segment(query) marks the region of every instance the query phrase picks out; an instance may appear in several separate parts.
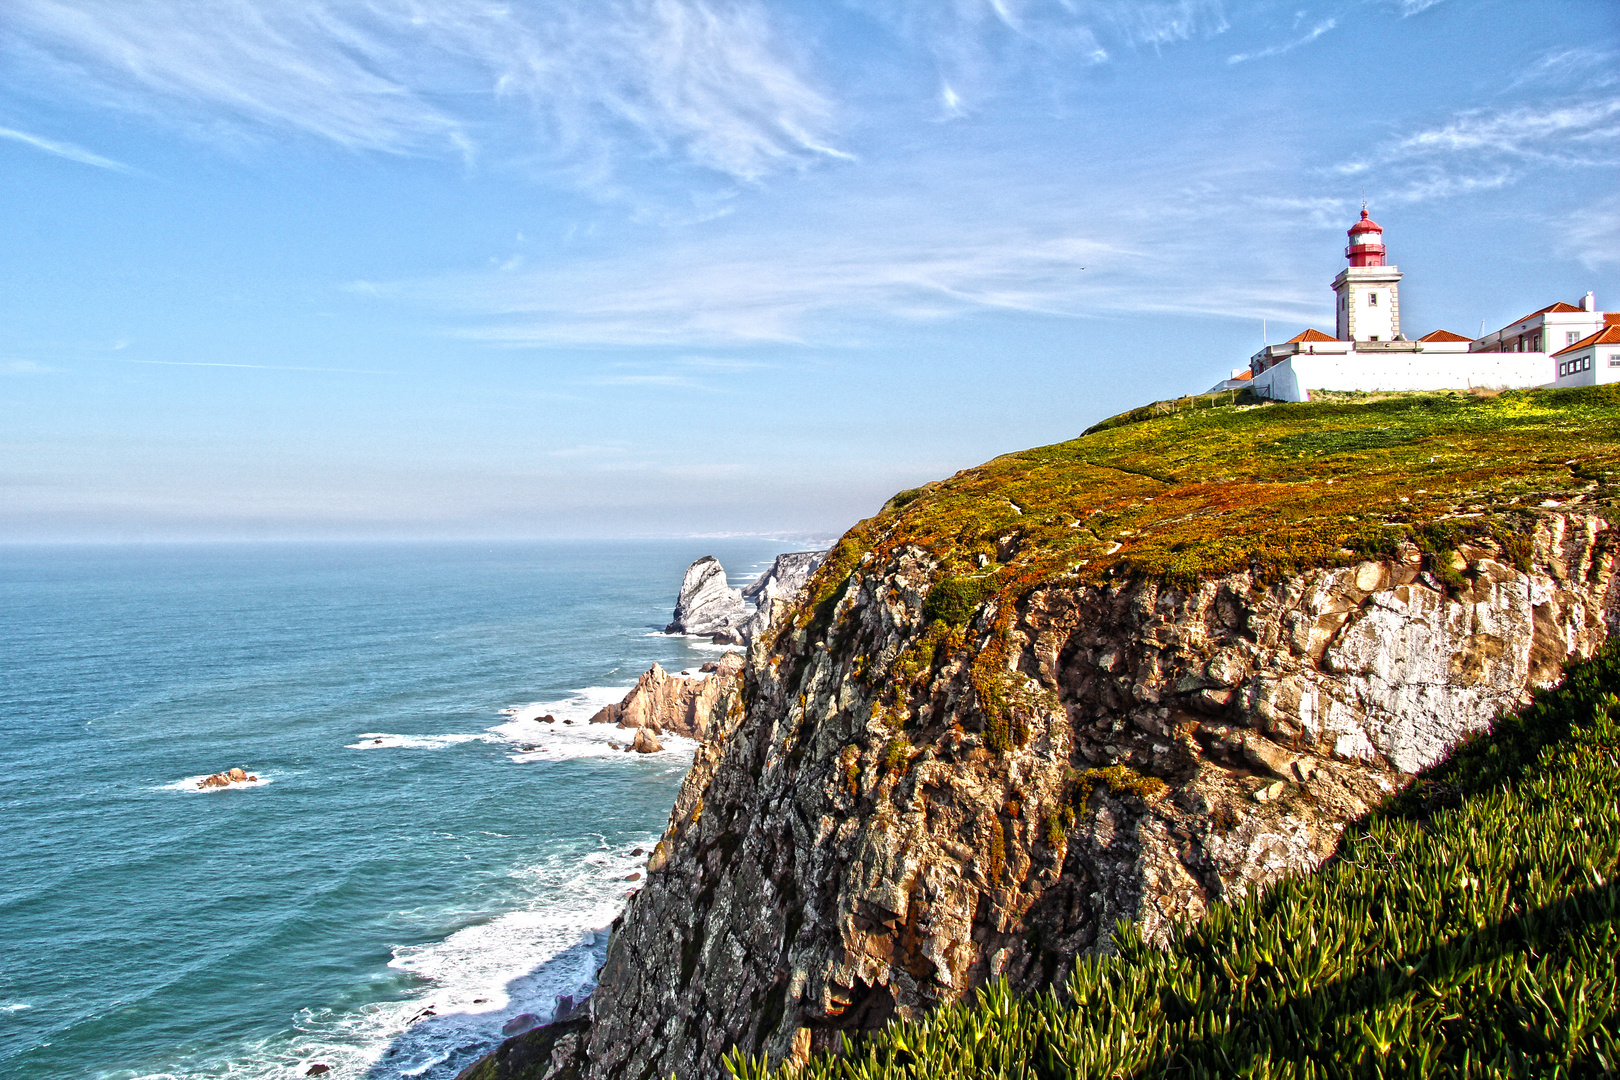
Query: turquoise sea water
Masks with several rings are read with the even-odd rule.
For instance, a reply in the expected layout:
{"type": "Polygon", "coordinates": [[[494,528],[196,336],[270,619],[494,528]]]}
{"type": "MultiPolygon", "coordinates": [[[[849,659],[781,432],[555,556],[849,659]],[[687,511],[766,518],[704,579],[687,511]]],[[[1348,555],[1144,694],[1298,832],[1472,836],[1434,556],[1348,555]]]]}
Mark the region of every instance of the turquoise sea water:
{"type": "Polygon", "coordinates": [[[648,543],[172,545],[0,548],[0,1076],[293,1078],[326,1063],[333,1078],[449,1077],[498,1040],[503,1022],[524,1011],[547,1019],[559,997],[589,987],[612,921],[665,820],[691,746],[643,757],[609,748],[623,733],[583,721],[656,660],[679,671],[715,657],[722,649],[662,634],[684,566],[702,554],[718,555],[737,584],[795,545],[748,541],[648,543]],[[196,778],[237,765],[258,775],[260,784],[199,793],[196,778]]]}

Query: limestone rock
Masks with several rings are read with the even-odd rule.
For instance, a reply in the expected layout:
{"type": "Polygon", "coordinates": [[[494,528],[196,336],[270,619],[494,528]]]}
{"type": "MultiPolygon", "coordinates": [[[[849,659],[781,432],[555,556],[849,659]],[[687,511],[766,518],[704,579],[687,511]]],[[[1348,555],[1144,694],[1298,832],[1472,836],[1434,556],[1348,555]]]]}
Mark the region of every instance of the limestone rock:
{"type": "Polygon", "coordinates": [[[1468,553],[1461,590],[1422,580],[1412,556],[1263,580],[1239,573],[1181,590],[1151,582],[1111,585],[1047,584],[1024,597],[1010,615],[999,715],[990,717],[969,668],[988,640],[988,615],[967,627],[961,647],[896,671],[924,631],[922,604],[938,570],[929,552],[904,547],[859,565],[818,620],[792,627],[749,655],[745,694],[716,708],[646,874],[611,937],[588,1026],[566,1050],[550,1049],[549,1077],[572,1071],[586,1080],[718,1076],[727,1047],[758,1048],[776,1062],[837,1044],[840,1034],[959,999],[998,975],[1026,993],[1051,984],[1079,954],[1109,950],[1116,919],[1133,918],[1150,940],[1164,940],[1176,920],[1316,866],[1334,850],[1342,829],[1456,742],[1555,677],[1568,657],[1590,655],[1620,623],[1614,529],[1598,515],[1550,512],[1540,518],[1528,574],[1483,551],[1468,553]]]}
{"type": "Polygon", "coordinates": [[[741,591],[728,587],[724,569],[718,560],[710,555],[691,564],[685,572],[671,622],[665,632],[706,636],[739,629],[748,619],[750,611],[743,599],[741,591]]]}
{"type": "Polygon", "coordinates": [[[826,551],[789,553],[779,555],[768,570],[743,590],[729,589],[723,566],[711,556],[699,560],[686,569],[672,620],[665,632],[708,636],[713,644],[746,645],[759,636],[770,624],[773,612],[779,604],[791,601],[826,556],[826,551]]]}
{"type": "Polygon", "coordinates": [[[826,558],[827,550],[779,554],[771,567],[752,583],[741,591],[742,598],[758,606],[773,596],[786,599],[794,597],[826,558]]]}
{"type": "Polygon", "coordinates": [[[614,723],[625,729],[649,729],[654,733],[670,732],[701,741],[708,738],[715,706],[743,669],[742,653],[731,652],[724,655],[715,663],[713,672],[701,677],[673,677],[656,664],[639,678],[636,685],[620,702],[606,706],[591,717],[591,723],[614,723]]]}

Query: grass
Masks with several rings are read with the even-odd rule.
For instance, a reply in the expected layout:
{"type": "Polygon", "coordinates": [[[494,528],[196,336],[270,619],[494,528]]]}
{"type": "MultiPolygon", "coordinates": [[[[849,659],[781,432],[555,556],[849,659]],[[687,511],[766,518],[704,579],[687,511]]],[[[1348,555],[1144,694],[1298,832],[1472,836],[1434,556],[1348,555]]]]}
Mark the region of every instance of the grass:
{"type": "Polygon", "coordinates": [[[1529,567],[1531,532],[1544,503],[1575,504],[1614,517],[1620,497],[1620,384],[1571,390],[1391,395],[1299,404],[1256,405],[1244,394],[1217,394],[1148,406],[1101,423],[1079,439],[1004,456],[939,482],[903,492],[840,539],[809,586],[810,600],[795,623],[816,639],[830,630],[845,583],[861,564],[881,566],[905,547],[921,548],[938,563],[924,606],[924,621],[955,633],[936,632],[892,672],[868,670],[873,685],[886,681],[891,707],[902,708],[913,681],[956,656],[964,659],[997,747],[1018,744],[1016,725],[1005,713],[1006,638],[1019,600],[1042,585],[1089,586],[1150,579],[1185,588],[1217,575],[1248,570],[1264,581],[1302,570],[1389,556],[1408,540],[1422,550],[1424,570],[1448,589],[1468,584],[1454,564],[1457,547],[1474,542],[1523,570],[1529,567]]]}
{"type": "Polygon", "coordinates": [[[1572,667],[1560,687],[1539,693],[1525,710],[1464,745],[1354,831],[1328,866],[1233,907],[1218,904],[1159,951],[1126,925],[1117,929],[1116,955],[1083,959],[1060,990],[1022,999],[998,984],[918,1021],[892,1024],[833,1054],[773,1074],[763,1059],[731,1054],[726,1064],[735,1080],[939,1080],[1110,1077],[1575,1077],[1613,1075],[1620,1066],[1620,1016],[1616,970],[1620,931],[1620,646],[1612,644],[1595,658],[1572,667]]]}

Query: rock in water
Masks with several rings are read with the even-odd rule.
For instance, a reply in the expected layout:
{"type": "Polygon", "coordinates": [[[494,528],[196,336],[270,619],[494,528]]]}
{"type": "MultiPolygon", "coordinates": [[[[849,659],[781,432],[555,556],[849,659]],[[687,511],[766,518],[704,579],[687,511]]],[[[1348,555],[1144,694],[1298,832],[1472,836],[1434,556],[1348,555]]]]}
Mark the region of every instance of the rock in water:
{"type": "Polygon", "coordinates": [[[631,747],[637,752],[645,754],[659,752],[664,748],[649,728],[639,728],[636,733],[631,747]]]}
{"type": "Polygon", "coordinates": [[[666,632],[710,636],[739,629],[748,619],[751,612],[740,591],[729,587],[723,567],[715,557],[707,556],[693,563],[684,575],[672,621],[666,628],[666,632]]]}
{"type": "Polygon", "coordinates": [[[305,1074],[307,1076],[318,1076],[329,1072],[331,1067],[326,1064],[318,1063],[310,1065],[305,1074]]]}
{"type": "Polygon", "coordinates": [[[591,717],[591,723],[614,723],[625,729],[651,729],[654,733],[671,732],[701,741],[707,739],[715,704],[742,669],[743,654],[734,652],[725,654],[714,666],[716,671],[704,678],[674,678],[656,664],[641,676],[636,685],[621,702],[606,706],[591,717]]]}
{"type": "Polygon", "coordinates": [[[227,774],[230,782],[242,782],[248,779],[247,773],[239,767],[230,769],[227,774]]]}
{"type": "Polygon", "coordinates": [[[513,1017],[502,1026],[502,1035],[512,1036],[529,1030],[539,1025],[539,1020],[533,1013],[522,1013],[513,1017]]]}

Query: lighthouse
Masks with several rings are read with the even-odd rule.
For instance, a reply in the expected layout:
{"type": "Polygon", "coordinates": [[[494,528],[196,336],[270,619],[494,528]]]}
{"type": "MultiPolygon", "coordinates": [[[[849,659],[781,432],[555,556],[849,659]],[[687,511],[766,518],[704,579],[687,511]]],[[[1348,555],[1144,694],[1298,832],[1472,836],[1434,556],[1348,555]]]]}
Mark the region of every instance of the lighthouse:
{"type": "Polygon", "coordinates": [[[1335,337],[1340,340],[1363,342],[1384,342],[1396,340],[1400,334],[1398,283],[1402,275],[1396,266],[1387,264],[1382,227],[1371,220],[1364,204],[1359,219],[1348,231],[1349,242],[1345,252],[1348,264],[1331,283],[1337,296],[1335,337]]]}

